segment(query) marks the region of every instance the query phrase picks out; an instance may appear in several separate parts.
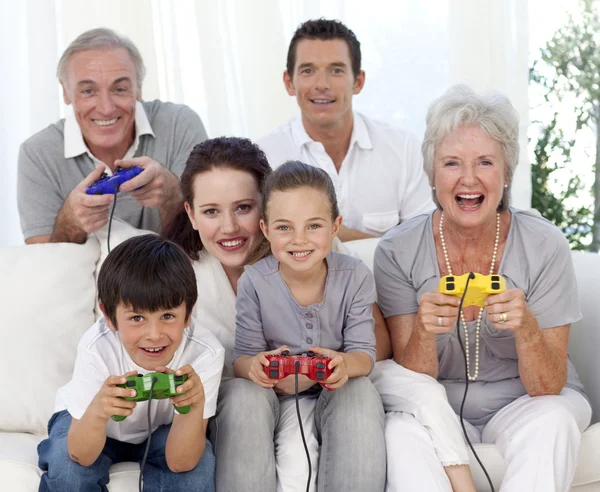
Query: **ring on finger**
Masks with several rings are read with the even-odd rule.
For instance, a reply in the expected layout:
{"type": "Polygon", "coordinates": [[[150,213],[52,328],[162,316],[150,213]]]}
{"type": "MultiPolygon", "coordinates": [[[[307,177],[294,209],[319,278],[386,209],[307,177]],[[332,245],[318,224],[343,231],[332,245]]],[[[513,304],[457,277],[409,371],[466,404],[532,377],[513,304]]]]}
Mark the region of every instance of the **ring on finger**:
{"type": "Polygon", "coordinates": [[[439,316],[437,320],[437,323],[439,327],[443,326],[443,317],[439,316]]]}
{"type": "Polygon", "coordinates": [[[507,313],[505,312],[501,312],[503,313],[500,313],[499,323],[505,323],[507,320],[507,313]]]}

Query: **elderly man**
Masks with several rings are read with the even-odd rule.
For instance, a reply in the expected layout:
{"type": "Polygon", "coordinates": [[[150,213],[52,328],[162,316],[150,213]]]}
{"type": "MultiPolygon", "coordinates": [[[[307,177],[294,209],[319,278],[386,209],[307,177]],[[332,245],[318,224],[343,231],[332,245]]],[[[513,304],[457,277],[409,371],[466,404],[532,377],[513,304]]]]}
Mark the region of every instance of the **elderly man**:
{"type": "Polygon", "coordinates": [[[57,75],[62,86],[64,102],[72,107],[65,118],[32,136],[21,145],[18,167],[18,204],[22,230],[27,244],[47,242],[85,242],[88,233],[96,231],[108,222],[110,207],[116,195],[87,195],[86,188],[100,178],[103,172],[111,175],[117,168],[142,167],[142,173],[122,185],[114,215],[138,228],[159,231],[161,225],[181,204],[178,178],[194,145],[206,139],[207,135],[198,116],[188,107],[159,101],[143,102],[141,90],[145,69],[140,53],[132,42],[108,29],[94,29],[81,34],[64,52],[58,64],[57,75]]]}
{"type": "Polygon", "coordinates": [[[323,169],[329,174],[336,188],[338,202],[344,222],[338,237],[344,241],[382,235],[400,222],[433,208],[430,189],[422,169],[419,141],[411,134],[378,121],[374,121],[352,110],[352,96],[360,93],[365,83],[365,73],[361,68],[360,44],[353,32],[339,21],[320,19],[307,21],[298,28],[289,45],[286,69],[283,78],[287,92],[297,99],[301,114],[257,142],[266,153],[272,167],[276,168],[287,160],[299,160],[323,169]]]}

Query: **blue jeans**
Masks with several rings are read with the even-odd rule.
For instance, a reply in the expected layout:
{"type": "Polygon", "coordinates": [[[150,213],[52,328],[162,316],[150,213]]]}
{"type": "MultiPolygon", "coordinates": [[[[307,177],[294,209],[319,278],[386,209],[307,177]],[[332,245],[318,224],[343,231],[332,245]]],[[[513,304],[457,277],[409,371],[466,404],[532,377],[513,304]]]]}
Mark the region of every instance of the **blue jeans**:
{"type": "MultiPolygon", "coordinates": [[[[378,393],[367,377],[358,377],[349,380],[343,387],[333,391],[321,391],[315,409],[315,424],[318,440],[321,445],[317,481],[317,490],[325,492],[384,492],[386,476],[386,460],[384,430],[384,410],[378,393]]],[[[273,390],[265,389],[246,379],[236,378],[221,385],[216,417],[210,423],[210,437],[213,443],[217,460],[216,482],[217,492],[243,492],[250,491],[275,492],[277,488],[274,442],[274,435],[280,416],[279,400],[273,390]]],[[[304,487],[304,483],[299,483],[299,489],[304,487]]],[[[299,459],[305,459],[302,454],[299,459]]]]}
{"type": "MultiPolygon", "coordinates": [[[[38,445],[39,467],[46,472],[41,477],[39,492],[55,491],[60,492],[108,492],[107,485],[109,481],[109,470],[112,464],[127,461],[137,462],[141,464],[147,440],[140,444],[130,444],[107,438],[105,446],[98,458],[92,465],[85,467],[72,460],[68,452],[68,434],[72,418],[67,411],[54,413],[49,422],[48,429],[49,437],[38,445]]],[[[188,472],[174,473],[166,466],[165,447],[170,425],[160,427],[153,433],[143,476],[143,492],[177,492],[181,491],[214,492],[215,460],[210,442],[206,440],[206,448],[201,459],[194,469],[188,472]]]]}

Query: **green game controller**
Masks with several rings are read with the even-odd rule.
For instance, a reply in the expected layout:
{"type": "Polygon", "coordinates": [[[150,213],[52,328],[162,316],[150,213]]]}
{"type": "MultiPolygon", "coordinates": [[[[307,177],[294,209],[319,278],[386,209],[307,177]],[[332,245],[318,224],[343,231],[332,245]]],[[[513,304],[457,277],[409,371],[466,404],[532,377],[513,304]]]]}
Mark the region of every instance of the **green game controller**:
{"type": "MultiPolygon", "coordinates": [[[[154,372],[143,375],[139,374],[136,376],[128,376],[126,383],[117,385],[122,388],[133,389],[137,392],[135,397],[124,397],[125,400],[138,402],[149,400],[151,387],[154,379],[156,379],[152,391],[152,400],[158,400],[165,399],[183,394],[176,392],[177,387],[181,385],[188,379],[187,375],[178,376],[173,373],[169,374],[163,373],[154,372]]],[[[173,406],[181,414],[187,414],[191,409],[191,405],[183,406],[173,406]]],[[[124,416],[112,416],[113,421],[120,422],[127,418],[124,416]]]]}

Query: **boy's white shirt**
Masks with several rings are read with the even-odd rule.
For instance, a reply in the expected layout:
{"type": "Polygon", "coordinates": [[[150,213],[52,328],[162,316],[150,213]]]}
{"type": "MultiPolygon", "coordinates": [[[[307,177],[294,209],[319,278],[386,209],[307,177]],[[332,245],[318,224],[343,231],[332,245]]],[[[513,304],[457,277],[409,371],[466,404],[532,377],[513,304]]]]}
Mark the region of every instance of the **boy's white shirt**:
{"type": "MultiPolygon", "coordinates": [[[[141,368],[133,361],[121,343],[118,331],[112,332],[105,322],[104,318],[100,318],[82,337],[78,346],[72,380],[58,390],[55,405],[55,412],[66,410],[76,419],[80,419],[108,377],[112,375],[122,375],[131,371],[136,371],[140,374],[145,374],[153,371],[141,368]]],[[[204,418],[211,418],[216,412],[217,399],[224,359],[224,349],[215,336],[191,317],[190,327],[185,328],[182,341],[167,367],[175,370],[190,363],[203,383],[205,395],[204,418]]],[[[120,423],[109,419],[107,427],[107,437],[134,444],[142,443],[148,436],[147,401],[137,403],[132,415],[120,423]]],[[[152,433],[161,425],[167,425],[173,422],[174,408],[170,399],[152,401],[151,407],[152,423],[152,433]]]]}

